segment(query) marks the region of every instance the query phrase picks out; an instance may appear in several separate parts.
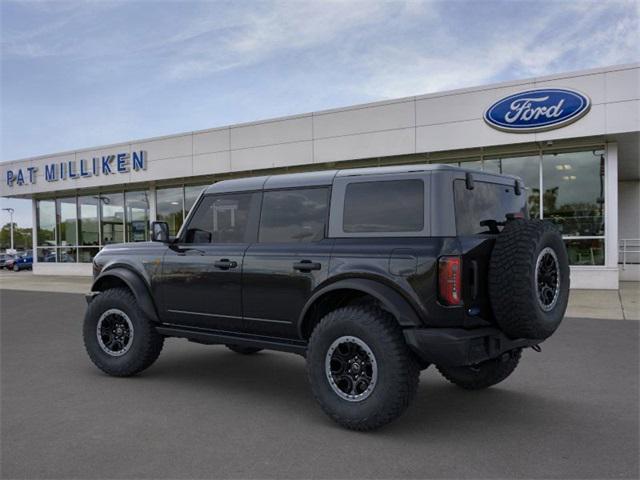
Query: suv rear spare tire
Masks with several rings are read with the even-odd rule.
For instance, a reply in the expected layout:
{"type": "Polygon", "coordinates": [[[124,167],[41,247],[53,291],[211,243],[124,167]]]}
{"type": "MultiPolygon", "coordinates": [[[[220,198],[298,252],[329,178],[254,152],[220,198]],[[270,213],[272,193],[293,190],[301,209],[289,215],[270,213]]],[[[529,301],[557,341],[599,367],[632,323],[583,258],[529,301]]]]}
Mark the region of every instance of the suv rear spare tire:
{"type": "Polygon", "coordinates": [[[565,313],[568,301],[569,289],[569,269],[567,252],[559,230],[550,221],[517,219],[508,221],[501,233],[497,238],[491,257],[489,271],[489,290],[492,307],[498,325],[507,336],[514,338],[546,339],[557,329],[565,313]]]}

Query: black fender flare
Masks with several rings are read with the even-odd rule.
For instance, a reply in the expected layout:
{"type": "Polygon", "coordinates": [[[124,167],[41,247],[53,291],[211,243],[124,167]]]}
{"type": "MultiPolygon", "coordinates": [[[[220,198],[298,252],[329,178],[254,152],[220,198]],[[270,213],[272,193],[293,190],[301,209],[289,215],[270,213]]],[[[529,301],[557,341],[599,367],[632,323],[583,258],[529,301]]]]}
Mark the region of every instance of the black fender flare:
{"type": "Polygon", "coordinates": [[[303,333],[304,320],[310,308],[323,296],[333,291],[340,290],[357,290],[376,298],[388,312],[392,314],[396,319],[399,325],[403,327],[418,327],[423,326],[423,323],[418,315],[407,299],[392,288],[380,282],[370,279],[353,278],[341,280],[321,288],[312,295],[303,308],[298,320],[298,334],[302,339],[303,333]]]}
{"type": "Polygon", "coordinates": [[[158,322],[159,320],[158,314],[148,287],[146,283],[141,276],[129,269],[122,267],[116,267],[107,270],[103,270],[94,281],[91,288],[91,292],[99,292],[105,290],[99,285],[109,278],[116,278],[124,282],[134,295],[138,305],[146,316],[153,321],[158,322]]]}

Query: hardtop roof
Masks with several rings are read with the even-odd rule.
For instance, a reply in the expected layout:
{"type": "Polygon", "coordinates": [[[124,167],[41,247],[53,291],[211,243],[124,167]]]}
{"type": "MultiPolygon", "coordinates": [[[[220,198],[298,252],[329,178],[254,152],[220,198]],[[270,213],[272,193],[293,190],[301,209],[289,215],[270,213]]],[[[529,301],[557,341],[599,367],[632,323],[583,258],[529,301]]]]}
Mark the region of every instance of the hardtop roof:
{"type": "Polygon", "coordinates": [[[336,177],[345,177],[388,174],[390,175],[434,171],[443,171],[447,170],[466,173],[466,172],[503,179],[517,179],[517,176],[480,171],[475,169],[464,168],[449,164],[410,164],[404,165],[317,171],[310,172],[249,177],[221,181],[208,186],[205,192],[207,194],[276,189],[303,187],[330,186],[336,177]]]}

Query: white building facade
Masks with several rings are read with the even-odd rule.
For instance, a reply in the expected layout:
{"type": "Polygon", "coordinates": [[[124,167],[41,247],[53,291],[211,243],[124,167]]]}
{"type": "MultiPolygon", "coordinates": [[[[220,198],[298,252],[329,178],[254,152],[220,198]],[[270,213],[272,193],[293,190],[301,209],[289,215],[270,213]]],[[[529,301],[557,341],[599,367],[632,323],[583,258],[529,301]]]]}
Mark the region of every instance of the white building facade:
{"type": "Polygon", "coordinates": [[[561,228],[569,252],[573,288],[617,289],[619,280],[640,280],[640,254],[635,253],[640,237],[640,63],[542,77],[329,110],[36,157],[0,164],[0,196],[33,199],[34,273],[39,274],[91,275],[91,260],[104,244],[148,240],[150,220],[166,220],[175,234],[203,186],[223,179],[266,174],[381,165],[420,163],[453,163],[476,169],[519,175],[526,183],[530,216],[549,219],[561,228]],[[507,123],[494,120],[491,113],[505,107],[507,123]],[[570,114],[571,95],[584,99],[570,114]]]}

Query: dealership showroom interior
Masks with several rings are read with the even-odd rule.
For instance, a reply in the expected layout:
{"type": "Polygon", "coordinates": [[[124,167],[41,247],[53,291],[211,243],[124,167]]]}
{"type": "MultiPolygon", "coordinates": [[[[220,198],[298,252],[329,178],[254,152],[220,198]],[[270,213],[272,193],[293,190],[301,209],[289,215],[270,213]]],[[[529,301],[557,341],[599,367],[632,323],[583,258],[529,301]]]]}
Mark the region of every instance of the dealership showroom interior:
{"type": "Polygon", "coordinates": [[[101,247],[110,243],[148,241],[150,220],[166,221],[175,235],[203,187],[223,179],[269,174],[401,164],[445,163],[490,172],[517,175],[525,181],[530,216],[549,219],[560,227],[569,253],[572,289],[617,289],[621,280],[640,281],[639,246],[640,222],[640,65],[629,64],[475,87],[228,126],[35,157],[3,163],[0,196],[30,199],[33,203],[33,270],[36,275],[91,275],[91,261],[101,247]],[[486,112],[496,102],[519,92],[557,88],[580,92],[587,100],[582,111],[572,119],[541,129],[516,129],[490,123],[486,112]]]}

